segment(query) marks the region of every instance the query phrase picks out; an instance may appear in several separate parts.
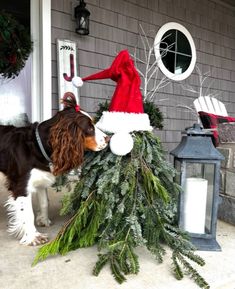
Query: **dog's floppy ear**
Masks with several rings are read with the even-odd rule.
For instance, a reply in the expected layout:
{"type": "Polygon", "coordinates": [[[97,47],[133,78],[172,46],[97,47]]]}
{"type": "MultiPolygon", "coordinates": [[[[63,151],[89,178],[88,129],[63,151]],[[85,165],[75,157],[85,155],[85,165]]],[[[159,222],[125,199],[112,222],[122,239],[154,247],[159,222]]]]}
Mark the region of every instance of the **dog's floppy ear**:
{"type": "MultiPolygon", "coordinates": [[[[71,117],[65,117],[62,114],[60,118],[57,122],[50,130],[50,144],[52,148],[52,153],[51,157],[53,164],[53,175],[59,175],[65,173],[81,165],[83,161],[84,151],[84,136],[82,131],[79,127],[74,120],[74,115],[71,117]]],[[[75,118],[79,118],[78,112],[76,114],[75,118]]]]}

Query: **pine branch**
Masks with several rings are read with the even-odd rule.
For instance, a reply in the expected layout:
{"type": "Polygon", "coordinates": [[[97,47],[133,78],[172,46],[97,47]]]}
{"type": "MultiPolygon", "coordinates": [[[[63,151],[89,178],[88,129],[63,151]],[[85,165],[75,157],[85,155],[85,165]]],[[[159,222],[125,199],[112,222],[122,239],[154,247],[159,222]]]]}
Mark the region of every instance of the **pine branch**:
{"type": "Polygon", "coordinates": [[[208,283],[205,280],[191,265],[180,253],[176,253],[176,257],[182,264],[186,270],[187,272],[195,282],[200,288],[209,289],[210,287],[208,283]]]}
{"type": "Polygon", "coordinates": [[[184,273],[182,271],[177,259],[177,253],[175,252],[173,252],[172,257],[173,264],[173,268],[174,276],[175,276],[177,280],[179,280],[183,279],[184,275],[184,273]]]}
{"type": "Polygon", "coordinates": [[[110,266],[112,274],[117,282],[121,284],[122,283],[127,280],[126,279],[125,276],[121,273],[122,271],[118,262],[118,258],[114,255],[112,255],[110,259],[110,266]]]}
{"type": "Polygon", "coordinates": [[[106,254],[98,254],[98,260],[95,265],[93,269],[93,275],[98,276],[100,272],[107,263],[109,260],[109,255],[108,253],[106,254]]]}

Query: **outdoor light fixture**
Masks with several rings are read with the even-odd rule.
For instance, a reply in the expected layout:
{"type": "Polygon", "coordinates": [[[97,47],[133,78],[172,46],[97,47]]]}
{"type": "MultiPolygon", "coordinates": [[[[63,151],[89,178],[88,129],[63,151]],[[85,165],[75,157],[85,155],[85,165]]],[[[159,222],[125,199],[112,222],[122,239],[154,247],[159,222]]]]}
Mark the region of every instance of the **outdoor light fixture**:
{"type": "Polygon", "coordinates": [[[198,250],[213,251],[220,251],[221,249],[216,240],[216,234],[217,214],[219,202],[220,168],[220,164],[224,157],[214,146],[211,139],[211,132],[205,132],[198,123],[191,128],[186,129],[186,135],[182,137],[181,143],[170,153],[174,156],[174,166],[177,172],[176,181],[182,188],[179,199],[179,209],[178,213],[179,227],[188,232],[192,242],[198,250]]]}
{"type": "Polygon", "coordinates": [[[89,33],[89,20],[90,12],[85,8],[86,4],[83,0],[80,0],[80,4],[79,5],[75,7],[75,17],[77,25],[76,32],[77,34],[84,35],[88,35],[89,33]]]}

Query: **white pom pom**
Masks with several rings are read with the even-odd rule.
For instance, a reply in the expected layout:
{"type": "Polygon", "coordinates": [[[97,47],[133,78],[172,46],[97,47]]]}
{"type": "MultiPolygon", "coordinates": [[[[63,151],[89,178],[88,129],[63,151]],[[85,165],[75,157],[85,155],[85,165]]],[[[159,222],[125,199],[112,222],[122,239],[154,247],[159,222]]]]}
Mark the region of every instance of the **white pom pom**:
{"type": "Polygon", "coordinates": [[[74,86],[78,88],[79,87],[83,86],[83,81],[81,77],[75,76],[74,78],[73,76],[72,82],[74,86]]]}
{"type": "Polygon", "coordinates": [[[133,139],[129,133],[125,132],[120,132],[115,134],[111,137],[110,144],[110,148],[113,154],[121,156],[123,156],[127,154],[132,150],[134,143],[133,139]]]}

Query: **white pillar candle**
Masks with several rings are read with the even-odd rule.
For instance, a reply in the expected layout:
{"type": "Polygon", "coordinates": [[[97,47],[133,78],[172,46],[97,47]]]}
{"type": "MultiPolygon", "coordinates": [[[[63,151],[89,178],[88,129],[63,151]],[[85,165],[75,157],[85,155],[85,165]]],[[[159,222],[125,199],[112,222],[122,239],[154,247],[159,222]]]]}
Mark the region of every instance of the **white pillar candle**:
{"type": "Polygon", "coordinates": [[[208,180],[201,178],[187,178],[185,183],[184,192],[184,209],[183,207],[184,220],[183,229],[188,232],[193,233],[204,234],[205,232],[206,207],[207,197],[207,192],[208,180]]]}

